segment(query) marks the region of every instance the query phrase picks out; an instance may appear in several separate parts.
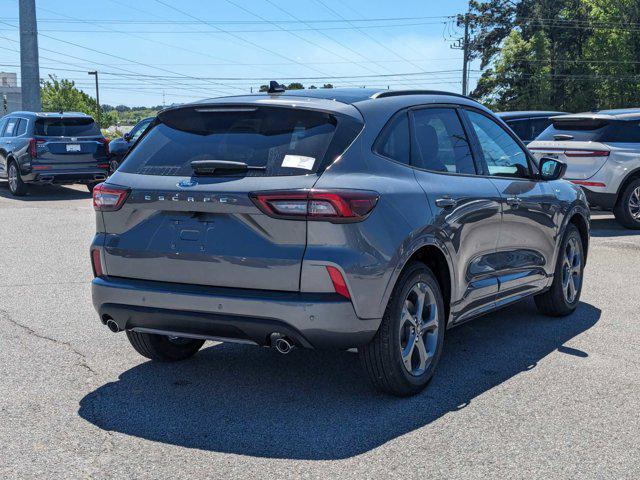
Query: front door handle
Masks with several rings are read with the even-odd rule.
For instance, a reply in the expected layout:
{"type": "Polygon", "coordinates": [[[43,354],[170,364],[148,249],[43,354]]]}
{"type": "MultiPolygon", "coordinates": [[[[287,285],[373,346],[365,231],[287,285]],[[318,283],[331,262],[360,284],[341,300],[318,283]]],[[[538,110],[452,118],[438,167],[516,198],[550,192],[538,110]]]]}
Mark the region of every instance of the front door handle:
{"type": "Polygon", "coordinates": [[[511,196],[513,197],[508,197],[506,200],[507,204],[515,208],[517,208],[522,204],[522,200],[519,197],[515,196],[511,196]]]}
{"type": "Polygon", "coordinates": [[[457,206],[457,200],[451,198],[445,197],[444,198],[440,198],[436,199],[435,204],[440,208],[453,208],[457,206]]]}

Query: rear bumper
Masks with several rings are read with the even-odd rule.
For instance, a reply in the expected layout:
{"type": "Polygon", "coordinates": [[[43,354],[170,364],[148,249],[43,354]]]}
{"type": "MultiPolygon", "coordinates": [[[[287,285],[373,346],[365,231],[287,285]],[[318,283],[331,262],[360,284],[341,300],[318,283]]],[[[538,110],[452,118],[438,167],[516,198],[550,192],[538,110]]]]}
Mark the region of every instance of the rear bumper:
{"type": "Polygon", "coordinates": [[[380,323],[380,319],[363,320],[357,317],[352,304],[337,294],[262,291],[175,284],[108,277],[94,279],[92,283],[92,294],[94,306],[103,322],[110,318],[115,320],[121,330],[157,331],[169,334],[201,337],[224,340],[242,341],[259,345],[268,345],[271,333],[280,333],[291,338],[299,346],[310,348],[350,348],[364,345],[372,339],[380,323]]]}
{"type": "Polygon", "coordinates": [[[27,183],[42,184],[49,184],[53,183],[58,184],[86,183],[99,182],[104,181],[108,175],[107,169],[85,169],[79,170],[52,170],[32,171],[26,175],[22,174],[22,180],[27,183]]]}
{"type": "Polygon", "coordinates": [[[600,207],[607,210],[612,209],[615,205],[618,196],[614,193],[602,192],[596,192],[585,187],[582,187],[587,199],[589,206],[595,206],[600,207]]]}

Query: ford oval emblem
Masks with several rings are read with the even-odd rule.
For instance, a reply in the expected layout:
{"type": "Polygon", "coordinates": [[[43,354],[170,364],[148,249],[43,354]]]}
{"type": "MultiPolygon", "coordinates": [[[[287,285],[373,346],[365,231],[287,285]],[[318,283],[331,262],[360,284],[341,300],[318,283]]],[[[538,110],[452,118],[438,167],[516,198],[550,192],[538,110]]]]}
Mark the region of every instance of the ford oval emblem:
{"type": "Polygon", "coordinates": [[[188,180],[184,180],[177,183],[177,187],[182,188],[187,188],[196,186],[198,183],[196,180],[192,179],[188,180]]]}

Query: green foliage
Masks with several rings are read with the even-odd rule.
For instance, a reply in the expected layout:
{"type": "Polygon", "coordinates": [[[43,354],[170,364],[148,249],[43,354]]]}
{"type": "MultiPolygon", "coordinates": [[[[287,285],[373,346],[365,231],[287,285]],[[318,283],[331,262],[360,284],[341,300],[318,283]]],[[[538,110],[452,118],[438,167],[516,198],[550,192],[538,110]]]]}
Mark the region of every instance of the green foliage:
{"type": "Polygon", "coordinates": [[[41,80],[41,89],[42,105],[43,111],[76,111],[85,113],[95,117],[97,112],[97,105],[95,99],[77,88],[72,80],[63,79],[59,80],[55,75],[49,75],[49,80],[41,80]]]}
{"type": "MultiPolygon", "coordinates": [[[[577,111],[632,106],[637,106],[640,93],[640,23],[640,2],[636,0],[473,0],[471,4],[470,27],[472,35],[471,58],[480,60],[484,71],[472,95],[498,110],[543,109],[577,111]]],[[[464,21],[464,17],[459,17],[459,25],[464,21]]]]}
{"type": "Polygon", "coordinates": [[[304,85],[302,83],[296,82],[292,82],[294,83],[291,83],[287,86],[286,87],[287,90],[299,90],[304,89],[304,85]]]}

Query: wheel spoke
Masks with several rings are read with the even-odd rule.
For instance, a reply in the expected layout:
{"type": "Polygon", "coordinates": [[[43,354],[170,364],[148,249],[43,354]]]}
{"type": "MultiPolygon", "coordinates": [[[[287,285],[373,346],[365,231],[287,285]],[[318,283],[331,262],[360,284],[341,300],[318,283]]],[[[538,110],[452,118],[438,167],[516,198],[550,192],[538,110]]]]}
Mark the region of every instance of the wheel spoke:
{"type": "Polygon", "coordinates": [[[429,353],[428,354],[423,338],[419,337],[416,343],[416,347],[418,354],[419,359],[418,364],[418,368],[421,372],[425,369],[430,358],[429,353]]]}
{"type": "Polygon", "coordinates": [[[418,319],[421,319],[423,315],[426,297],[426,286],[421,283],[415,286],[413,290],[416,295],[416,307],[415,314],[418,319]]]}
{"type": "Polygon", "coordinates": [[[401,315],[401,324],[402,326],[407,323],[408,323],[415,328],[417,326],[414,318],[409,311],[407,307],[407,301],[405,301],[404,307],[403,307],[401,315]]]}
{"type": "Polygon", "coordinates": [[[410,372],[413,370],[412,361],[413,354],[416,344],[417,335],[415,332],[411,332],[407,341],[406,345],[402,351],[402,356],[403,362],[408,371],[410,372]]]}

